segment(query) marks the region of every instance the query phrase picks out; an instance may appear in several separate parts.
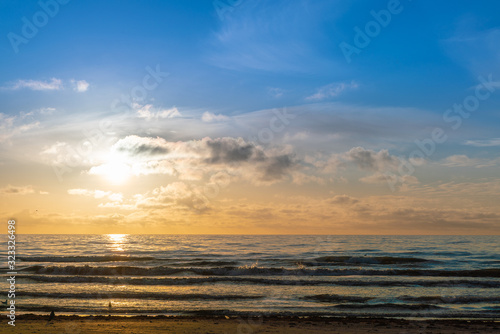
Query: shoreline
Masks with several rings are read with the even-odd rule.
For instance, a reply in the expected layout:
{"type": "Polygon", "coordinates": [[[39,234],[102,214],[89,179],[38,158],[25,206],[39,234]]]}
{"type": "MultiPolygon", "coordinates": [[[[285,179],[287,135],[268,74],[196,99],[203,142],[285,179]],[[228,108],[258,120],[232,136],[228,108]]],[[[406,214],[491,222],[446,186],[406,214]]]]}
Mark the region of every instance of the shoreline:
{"type": "MultiPolygon", "coordinates": [[[[362,318],[350,317],[340,318],[275,316],[271,317],[224,317],[162,316],[137,315],[129,316],[104,316],[58,315],[48,323],[49,315],[24,314],[16,317],[16,325],[14,330],[18,333],[42,333],[48,330],[52,333],[95,333],[100,334],[121,333],[125,330],[129,333],[281,333],[348,333],[352,334],[365,333],[420,333],[424,330],[428,333],[440,333],[444,334],[459,333],[500,333],[500,321],[490,320],[453,320],[447,319],[437,320],[416,320],[385,318],[362,318]]],[[[2,334],[10,326],[5,323],[1,332],[2,334]]]]}

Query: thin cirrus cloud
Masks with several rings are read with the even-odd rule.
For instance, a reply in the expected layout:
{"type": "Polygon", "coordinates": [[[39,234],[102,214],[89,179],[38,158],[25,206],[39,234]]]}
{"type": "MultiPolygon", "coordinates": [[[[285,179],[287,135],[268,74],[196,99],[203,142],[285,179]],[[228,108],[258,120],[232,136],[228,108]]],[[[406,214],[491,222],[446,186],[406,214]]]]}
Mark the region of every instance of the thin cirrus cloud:
{"type": "Polygon", "coordinates": [[[481,140],[467,140],[465,143],[465,145],[473,146],[478,147],[487,147],[500,146],[500,138],[491,138],[493,139],[481,140]]]}
{"type": "MultiPolygon", "coordinates": [[[[26,80],[20,79],[8,85],[2,87],[3,89],[16,90],[27,89],[35,91],[56,91],[63,90],[68,84],[64,84],[63,79],[52,78],[48,81],[38,80],[31,80],[33,79],[26,80]]],[[[71,86],[75,92],[86,92],[90,85],[87,81],[83,80],[77,80],[71,79],[69,81],[69,86],[71,86]]]]}
{"type": "Polygon", "coordinates": [[[152,104],[148,104],[143,106],[137,104],[135,107],[137,111],[137,117],[142,118],[147,120],[156,119],[164,119],[180,117],[182,116],[176,107],[173,107],[169,109],[165,109],[155,108],[152,104]]]}
{"type": "Polygon", "coordinates": [[[236,70],[254,70],[276,72],[288,71],[297,72],[307,72],[333,67],[331,58],[324,57],[319,49],[312,41],[324,32],[324,22],[330,22],[340,15],[342,6],[335,2],[321,0],[313,2],[279,0],[270,3],[259,1],[245,1],[238,5],[220,24],[219,29],[215,30],[211,37],[211,42],[214,47],[209,49],[207,60],[216,66],[236,70]]]}
{"type": "Polygon", "coordinates": [[[19,80],[14,83],[10,88],[14,90],[23,89],[29,89],[37,91],[52,90],[60,90],[64,87],[61,79],[53,78],[49,81],[26,80],[19,80]]]}
{"type": "Polygon", "coordinates": [[[453,155],[448,157],[447,157],[441,161],[441,165],[448,167],[473,167],[478,168],[489,167],[497,165],[500,163],[500,158],[494,159],[486,159],[470,158],[466,155],[453,155]]]}
{"type": "Polygon", "coordinates": [[[347,90],[353,90],[358,88],[359,84],[354,81],[349,82],[332,83],[328,85],[322,87],[318,89],[316,93],[307,97],[306,96],[306,100],[313,101],[319,101],[338,96],[347,90]]]}
{"type": "MultiPolygon", "coordinates": [[[[34,121],[26,122],[27,118],[34,115],[34,111],[29,113],[20,113],[17,115],[7,115],[0,112],[0,142],[4,142],[14,137],[27,132],[40,126],[40,122],[34,121]]],[[[41,114],[43,109],[40,109],[41,114]]]]}

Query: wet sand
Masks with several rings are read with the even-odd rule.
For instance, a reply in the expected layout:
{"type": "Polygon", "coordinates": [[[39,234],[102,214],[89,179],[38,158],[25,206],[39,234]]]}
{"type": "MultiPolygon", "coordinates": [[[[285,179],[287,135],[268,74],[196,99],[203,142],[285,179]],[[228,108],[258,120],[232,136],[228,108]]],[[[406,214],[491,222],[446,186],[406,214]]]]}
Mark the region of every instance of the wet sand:
{"type": "Polygon", "coordinates": [[[228,333],[242,334],[261,333],[289,333],[293,334],[312,333],[340,333],[353,334],[370,333],[397,334],[422,333],[439,333],[443,334],[460,333],[500,333],[500,322],[487,321],[443,320],[414,321],[389,319],[323,318],[298,318],[294,317],[272,318],[247,318],[243,317],[219,318],[168,317],[160,316],[111,317],[105,316],[56,316],[54,320],[48,323],[48,316],[28,315],[17,316],[15,329],[4,320],[0,329],[0,333],[69,333],[73,334],[94,333],[110,334],[115,333],[184,333],[188,334],[197,333],[228,333]]]}

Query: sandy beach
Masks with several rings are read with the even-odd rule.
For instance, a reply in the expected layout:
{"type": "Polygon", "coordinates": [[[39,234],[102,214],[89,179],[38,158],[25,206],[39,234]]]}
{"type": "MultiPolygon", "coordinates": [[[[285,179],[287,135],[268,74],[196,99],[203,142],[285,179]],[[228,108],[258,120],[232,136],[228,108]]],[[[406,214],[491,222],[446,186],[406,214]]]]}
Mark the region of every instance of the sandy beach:
{"type": "Polygon", "coordinates": [[[17,317],[15,329],[5,323],[1,328],[0,333],[70,333],[75,334],[82,333],[104,333],[108,334],[117,333],[213,333],[289,333],[293,334],[312,333],[343,333],[347,334],[376,333],[399,333],[439,333],[443,334],[460,333],[498,333],[500,329],[500,322],[487,321],[443,320],[417,321],[382,319],[333,318],[328,319],[316,318],[236,318],[198,318],[151,316],[121,317],[97,316],[58,316],[49,323],[48,316],[25,315],[17,317]]]}

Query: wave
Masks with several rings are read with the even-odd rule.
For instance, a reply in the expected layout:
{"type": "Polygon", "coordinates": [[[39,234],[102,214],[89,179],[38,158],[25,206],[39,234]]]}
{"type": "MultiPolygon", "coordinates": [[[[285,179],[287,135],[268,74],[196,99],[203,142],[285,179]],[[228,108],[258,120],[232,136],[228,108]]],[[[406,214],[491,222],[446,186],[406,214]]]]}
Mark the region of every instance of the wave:
{"type": "Polygon", "coordinates": [[[409,296],[402,296],[397,298],[397,299],[405,301],[418,302],[424,302],[436,304],[459,304],[482,303],[500,303],[500,296],[421,296],[417,297],[409,296]]]}
{"type": "Polygon", "coordinates": [[[87,265],[81,266],[45,266],[38,265],[18,270],[25,272],[32,272],[37,274],[60,275],[73,275],[138,276],[164,276],[184,274],[194,274],[204,276],[351,276],[355,275],[360,276],[399,276],[444,277],[500,277],[500,268],[495,268],[468,270],[394,269],[385,269],[381,270],[373,269],[332,269],[324,268],[310,269],[304,268],[294,269],[267,267],[250,266],[238,267],[222,267],[208,268],[186,267],[174,267],[168,266],[146,267],[122,266],[105,267],[91,266],[87,265]]]}
{"type": "MultiPolygon", "coordinates": [[[[406,302],[412,302],[424,304],[464,304],[487,303],[496,303],[500,302],[500,296],[425,296],[400,296],[393,299],[406,302]]],[[[318,295],[311,295],[302,297],[301,299],[313,301],[333,303],[363,303],[377,299],[376,297],[368,297],[350,296],[330,294],[322,294],[318,295]]]]}
{"type": "Polygon", "coordinates": [[[98,283],[118,285],[162,285],[166,286],[211,284],[222,283],[231,283],[261,285],[298,286],[356,286],[385,287],[454,287],[477,288],[500,288],[500,281],[496,280],[472,280],[468,279],[462,280],[397,280],[392,281],[384,280],[322,280],[312,279],[305,277],[299,277],[295,279],[263,278],[249,277],[223,277],[219,276],[207,277],[199,277],[157,278],[147,277],[143,278],[123,277],[95,276],[67,276],[59,275],[55,276],[41,275],[17,275],[21,279],[27,279],[42,283],[98,283]]]}
{"type": "Polygon", "coordinates": [[[146,300],[144,299],[153,300],[253,300],[266,298],[266,296],[244,295],[223,295],[201,294],[178,294],[155,292],[136,292],[122,291],[102,292],[80,293],[55,293],[47,292],[23,291],[22,295],[27,297],[46,298],[53,298],[57,299],[61,298],[84,299],[139,299],[146,300]]]}
{"type": "Polygon", "coordinates": [[[247,311],[240,311],[225,309],[191,309],[181,308],[177,309],[153,308],[146,309],[142,308],[108,308],[106,303],[99,307],[86,307],[42,305],[33,304],[23,305],[23,312],[46,314],[54,310],[58,313],[74,313],[79,314],[102,315],[114,314],[115,315],[148,315],[165,316],[178,315],[194,317],[209,317],[214,318],[228,316],[249,319],[258,323],[265,317],[324,317],[329,318],[333,316],[352,317],[355,310],[362,311],[361,316],[389,317],[387,318],[404,316],[437,319],[435,318],[445,319],[449,318],[453,319],[460,318],[469,319],[478,318],[482,319],[489,318],[494,319],[498,316],[497,309],[478,311],[461,311],[459,312],[436,308],[431,305],[422,305],[418,306],[412,305],[407,306],[394,304],[376,305],[361,308],[357,305],[348,306],[346,305],[333,307],[328,311],[277,311],[273,310],[247,311]]]}
{"type": "Polygon", "coordinates": [[[49,256],[35,257],[37,256],[29,257],[19,257],[17,258],[25,262],[33,262],[62,263],[70,263],[93,262],[97,263],[106,262],[128,262],[149,261],[172,262],[181,262],[170,264],[173,265],[181,265],[204,266],[229,266],[239,264],[235,261],[224,261],[197,259],[199,258],[191,259],[185,259],[173,258],[167,259],[148,256],[141,257],[133,256],[110,255],[108,256],[49,256]]]}
{"type": "Polygon", "coordinates": [[[332,308],[343,309],[365,309],[384,310],[388,310],[405,311],[428,310],[441,310],[445,308],[430,304],[407,304],[385,303],[378,303],[376,304],[341,304],[332,306],[332,308]]]}
{"type": "Polygon", "coordinates": [[[380,256],[376,257],[360,256],[323,256],[315,259],[316,262],[324,263],[345,264],[370,264],[381,265],[404,264],[412,264],[430,262],[434,262],[426,259],[410,257],[402,257],[380,256]]]}
{"type": "Polygon", "coordinates": [[[323,302],[327,302],[344,303],[348,302],[363,303],[373,299],[373,297],[367,297],[349,296],[333,295],[325,294],[322,294],[318,295],[314,295],[302,297],[302,299],[307,300],[323,302]]]}
{"type": "Polygon", "coordinates": [[[107,256],[44,256],[38,257],[34,256],[28,257],[19,257],[17,258],[25,262],[49,262],[53,263],[76,262],[118,262],[141,261],[146,261],[155,260],[155,257],[136,257],[132,256],[112,255],[107,256]]]}

